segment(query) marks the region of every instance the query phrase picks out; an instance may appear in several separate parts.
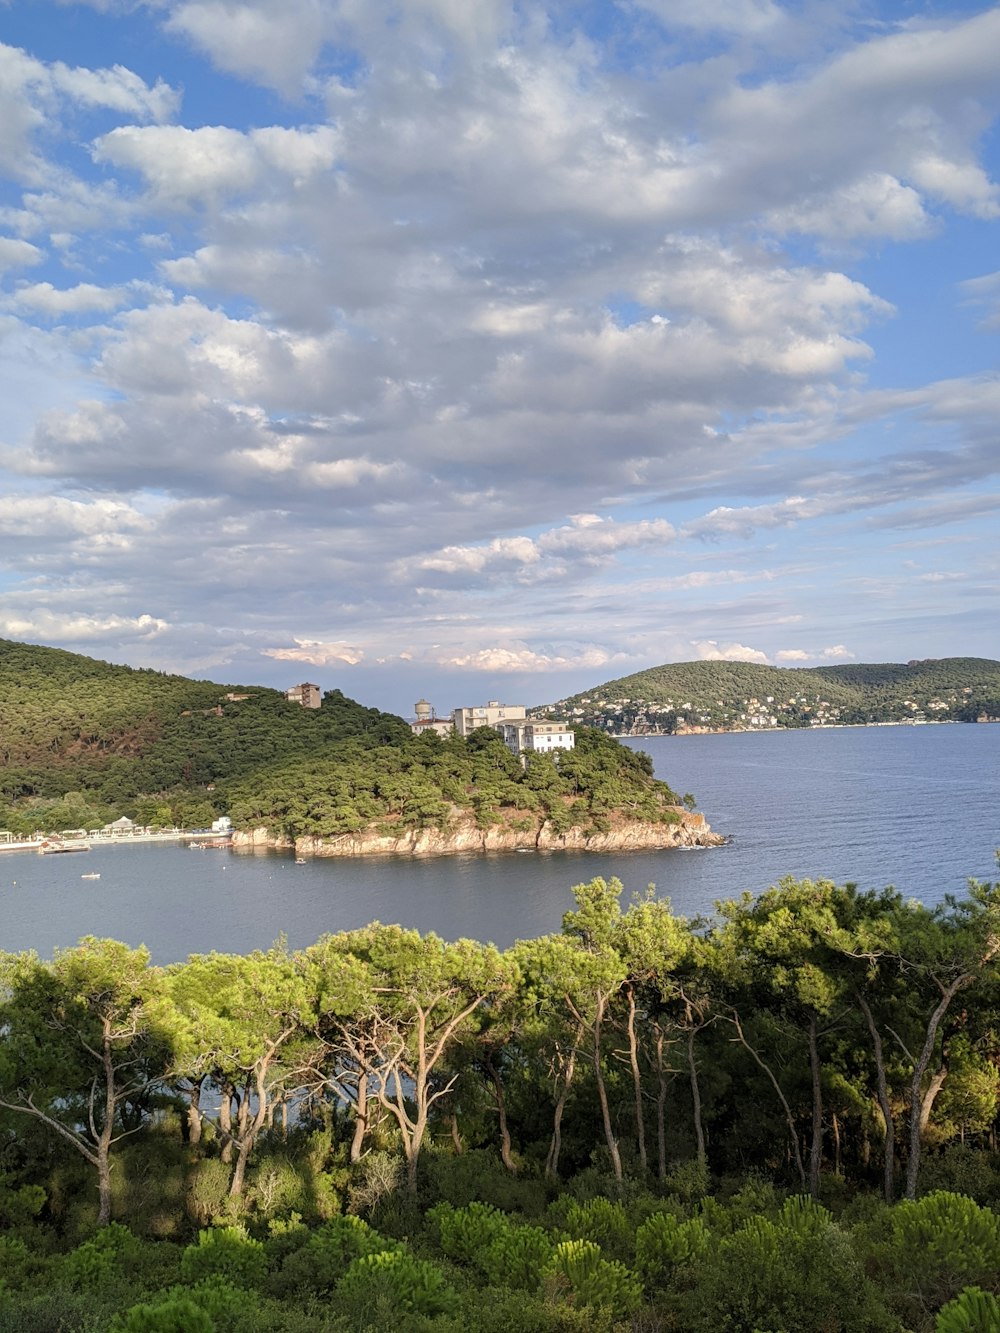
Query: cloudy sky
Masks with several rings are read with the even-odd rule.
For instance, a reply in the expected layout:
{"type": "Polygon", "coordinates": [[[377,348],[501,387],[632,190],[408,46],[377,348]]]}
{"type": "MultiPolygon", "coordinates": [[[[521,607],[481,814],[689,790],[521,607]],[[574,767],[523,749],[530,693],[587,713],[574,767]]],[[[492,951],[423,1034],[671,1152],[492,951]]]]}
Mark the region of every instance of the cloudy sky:
{"type": "Polygon", "coordinates": [[[271,0],[0,0],[0,636],[218,680],[288,685],[306,679],[400,713],[424,694],[442,710],[491,698],[535,704],[661,662],[733,657],[788,666],[972,654],[999,658],[1000,334],[1000,8],[936,0],[271,0]]]}

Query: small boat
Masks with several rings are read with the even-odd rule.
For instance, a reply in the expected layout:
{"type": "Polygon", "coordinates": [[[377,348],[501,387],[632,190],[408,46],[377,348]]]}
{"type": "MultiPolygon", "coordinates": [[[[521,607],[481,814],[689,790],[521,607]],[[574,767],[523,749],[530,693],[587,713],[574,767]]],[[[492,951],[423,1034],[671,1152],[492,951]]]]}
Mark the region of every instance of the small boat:
{"type": "Polygon", "coordinates": [[[295,859],[295,865],[303,865],[307,864],[306,858],[299,857],[295,859]]]}
{"type": "Polygon", "coordinates": [[[89,842],[83,841],[64,842],[59,839],[49,838],[42,841],[38,848],[38,853],[42,855],[89,851],[91,850],[89,842]]]}
{"type": "Polygon", "coordinates": [[[81,879],[92,880],[97,880],[101,878],[100,872],[89,872],[81,875],[81,879]]]}

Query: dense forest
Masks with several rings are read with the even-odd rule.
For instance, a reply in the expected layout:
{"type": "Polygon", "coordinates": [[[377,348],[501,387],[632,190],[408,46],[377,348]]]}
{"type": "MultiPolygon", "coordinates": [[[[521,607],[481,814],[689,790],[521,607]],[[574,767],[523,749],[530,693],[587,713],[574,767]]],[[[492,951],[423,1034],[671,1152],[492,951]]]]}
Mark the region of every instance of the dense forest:
{"type": "Polygon", "coordinates": [[[735,730],[767,726],[851,725],[911,721],[957,721],[1000,720],[1000,662],[978,658],[949,658],[897,664],[856,664],[806,668],[781,668],[746,662],[703,661],[663,665],[593,687],[545,708],[555,717],[569,717],[611,731],[648,730],[667,732],[698,726],[735,730]]]}
{"type": "Polygon", "coordinates": [[[445,829],[454,818],[468,813],[480,827],[536,828],[543,820],[555,834],[574,827],[604,832],[615,819],[675,823],[680,797],[653,776],[650,762],[597,731],[580,729],[575,750],[561,755],[530,755],[522,766],[493,730],[481,730],[469,738],[415,735],[401,718],[362,706],[335,689],[326,693],[319,709],[307,709],[264,687],[230,686],[111,665],[59,650],[0,641],[0,826],[17,834],[98,827],[123,814],[146,826],[203,827],[227,813],[239,829],[266,825],[275,835],[327,837],[369,829],[388,835],[430,827],[445,829]]]}
{"type": "Polygon", "coordinates": [[[654,1333],[659,1330],[807,1333],[957,1333],[1000,1328],[1000,1163],[996,1147],[1000,1050],[1000,885],[971,884],[966,896],[931,909],[884,892],[800,880],[720,905],[713,920],[684,921],[651,892],[623,905],[618,882],[579,884],[560,933],[498,949],[373,923],[292,953],[281,944],[251,956],[206,954],[160,969],[143,950],[91,938],[45,962],[32,954],[0,954],[0,1141],[2,1145],[0,1330],[290,1330],[483,1330],[487,1333],[654,1333]]]}

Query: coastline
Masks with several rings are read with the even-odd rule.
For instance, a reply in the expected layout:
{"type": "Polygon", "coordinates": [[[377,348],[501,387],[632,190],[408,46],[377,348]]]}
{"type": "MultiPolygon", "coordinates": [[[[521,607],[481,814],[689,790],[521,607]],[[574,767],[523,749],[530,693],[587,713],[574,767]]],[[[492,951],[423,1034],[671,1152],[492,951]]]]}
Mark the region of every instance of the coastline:
{"type": "Polygon", "coordinates": [[[574,827],[561,834],[553,832],[546,821],[532,829],[512,829],[503,825],[479,829],[471,818],[458,821],[447,829],[415,829],[400,835],[386,835],[372,829],[331,838],[301,837],[294,839],[273,835],[265,827],[233,833],[231,846],[237,851],[251,851],[257,848],[293,851],[297,857],[433,857],[473,852],[574,850],[616,852],[706,848],[725,844],[727,837],[713,832],[702,814],[676,808],[677,822],[664,825],[631,820],[603,832],[574,827]]]}

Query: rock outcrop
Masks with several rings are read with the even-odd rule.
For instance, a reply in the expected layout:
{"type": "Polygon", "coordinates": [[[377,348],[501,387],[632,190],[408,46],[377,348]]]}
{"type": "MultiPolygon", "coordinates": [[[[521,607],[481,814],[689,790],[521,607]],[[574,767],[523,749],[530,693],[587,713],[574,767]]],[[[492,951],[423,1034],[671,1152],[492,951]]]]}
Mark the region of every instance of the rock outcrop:
{"type": "Polygon", "coordinates": [[[396,837],[370,830],[329,838],[301,837],[295,840],[272,836],[266,828],[234,833],[232,846],[242,849],[263,848],[294,850],[297,856],[348,857],[379,855],[402,856],[436,856],[467,852],[538,850],[583,850],[610,852],[718,846],[727,840],[711,830],[703,815],[678,807],[676,823],[650,823],[638,821],[618,821],[604,832],[575,827],[561,834],[553,831],[547,821],[533,829],[517,829],[501,824],[482,829],[468,815],[452,822],[448,829],[416,829],[396,837]]]}

